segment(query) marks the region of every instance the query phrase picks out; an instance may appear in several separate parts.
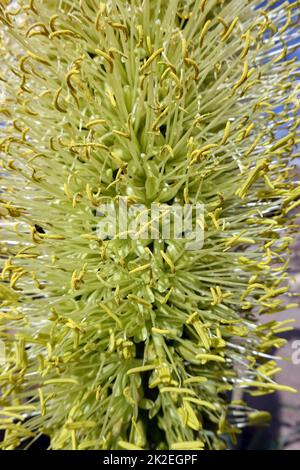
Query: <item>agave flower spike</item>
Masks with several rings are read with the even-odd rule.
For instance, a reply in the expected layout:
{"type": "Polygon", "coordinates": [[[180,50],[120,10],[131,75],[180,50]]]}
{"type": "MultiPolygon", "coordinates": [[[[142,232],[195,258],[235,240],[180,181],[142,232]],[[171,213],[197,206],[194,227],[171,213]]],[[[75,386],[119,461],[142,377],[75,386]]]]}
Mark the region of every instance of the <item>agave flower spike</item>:
{"type": "Polygon", "coordinates": [[[224,449],[245,427],[269,419],[269,414],[247,406],[247,395],[267,394],[279,390],[296,391],[274,381],[280,359],[269,351],[285,344],[279,334],[291,326],[276,319],[276,313],[296,305],[284,303],[282,295],[288,293],[288,262],[296,228],[294,218],[300,203],[300,189],[294,177],[294,160],[299,143],[299,60],[291,54],[298,48],[299,2],[231,0],[2,0],[0,8],[0,213],[1,217],[0,350],[0,428],[4,433],[0,449],[29,448],[42,434],[49,437],[49,449],[182,449],[224,449]],[[147,214],[152,204],[163,206],[203,204],[203,248],[188,250],[186,238],[143,236],[148,225],[140,222],[138,232],[127,228],[115,237],[99,237],[102,204],[119,207],[123,199],[132,209],[141,204],[147,214]],[[243,402],[234,397],[243,391],[243,402]]]}

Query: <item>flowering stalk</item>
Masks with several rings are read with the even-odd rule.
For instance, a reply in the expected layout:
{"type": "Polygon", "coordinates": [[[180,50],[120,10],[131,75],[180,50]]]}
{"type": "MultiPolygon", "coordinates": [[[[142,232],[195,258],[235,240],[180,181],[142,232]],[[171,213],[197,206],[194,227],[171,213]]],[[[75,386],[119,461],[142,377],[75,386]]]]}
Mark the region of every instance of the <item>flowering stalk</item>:
{"type": "Polygon", "coordinates": [[[0,428],[6,431],[0,448],[11,449],[29,445],[42,434],[49,435],[51,449],[224,449],[227,434],[234,440],[242,427],[268,418],[266,413],[250,409],[245,402],[230,401],[229,392],[240,389],[255,396],[291,388],[275,383],[273,376],[278,370],[276,359],[268,351],[285,343],[277,334],[290,328],[289,321],[277,322],[273,315],[296,304],[283,305],[282,294],[287,293],[289,248],[295,231],[292,214],[299,205],[299,188],[293,181],[294,150],[299,141],[299,63],[288,55],[298,47],[296,26],[299,18],[299,3],[252,0],[112,0],[104,2],[93,0],[19,0],[16,7],[9,0],[1,4],[1,112],[0,143],[2,170],[0,191],[2,280],[0,286],[0,338],[5,344],[5,359],[1,365],[0,428]],[[205,204],[205,243],[201,251],[185,251],[185,240],[100,239],[97,235],[97,209],[103,201],[115,203],[123,196],[130,203],[205,204]],[[270,322],[261,321],[261,315],[270,315],[270,322]]]}

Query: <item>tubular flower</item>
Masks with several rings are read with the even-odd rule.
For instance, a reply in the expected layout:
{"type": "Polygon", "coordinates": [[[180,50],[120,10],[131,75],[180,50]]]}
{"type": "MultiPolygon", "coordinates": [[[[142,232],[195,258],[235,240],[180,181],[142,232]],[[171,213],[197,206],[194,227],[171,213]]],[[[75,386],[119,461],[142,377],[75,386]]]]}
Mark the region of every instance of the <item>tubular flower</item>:
{"type": "Polygon", "coordinates": [[[268,419],[268,415],[233,397],[240,391],[256,396],[290,388],[276,383],[273,376],[278,370],[277,361],[268,351],[285,343],[277,334],[290,328],[289,321],[279,322],[273,314],[295,305],[283,303],[282,296],[288,289],[287,267],[294,230],[293,215],[299,204],[300,189],[293,180],[295,150],[299,141],[299,63],[290,54],[297,46],[297,26],[300,12],[298,3],[252,0],[106,0],[23,0],[1,2],[0,202],[1,228],[0,340],[5,352],[1,364],[0,427],[4,432],[1,449],[27,448],[42,435],[49,436],[50,449],[221,449],[246,426],[268,419]],[[142,204],[203,204],[205,241],[201,249],[187,250],[185,238],[127,237],[101,238],[97,231],[103,203],[115,205],[124,197],[129,205],[142,204]]]}

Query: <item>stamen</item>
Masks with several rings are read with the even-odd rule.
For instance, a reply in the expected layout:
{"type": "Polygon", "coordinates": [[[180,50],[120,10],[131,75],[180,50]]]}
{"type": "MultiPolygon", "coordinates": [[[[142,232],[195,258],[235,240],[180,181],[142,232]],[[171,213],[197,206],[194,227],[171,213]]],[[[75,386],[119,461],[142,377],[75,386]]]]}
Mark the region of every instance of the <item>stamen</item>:
{"type": "Polygon", "coordinates": [[[113,59],[110,55],[103,51],[97,48],[96,50],[95,48],[95,53],[100,56],[104,58],[108,63],[110,68],[110,71],[112,74],[114,65],[113,59]]]}
{"type": "Polygon", "coordinates": [[[201,31],[201,33],[199,39],[199,44],[200,48],[202,48],[204,41],[206,35],[210,26],[211,22],[211,20],[207,20],[204,25],[201,31]]]}
{"type": "Polygon", "coordinates": [[[153,364],[149,364],[151,365],[146,365],[138,367],[133,368],[128,370],[126,374],[129,375],[154,370],[157,368],[157,365],[153,364]]]}
{"type": "Polygon", "coordinates": [[[239,19],[237,16],[232,22],[230,26],[228,28],[226,32],[222,34],[221,39],[223,42],[228,39],[237,23],[239,19]]]}
{"type": "Polygon", "coordinates": [[[164,49],[163,48],[159,48],[159,49],[152,53],[152,55],[148,58],[144,64],[140,69],[140,72],[143,73],[151,64],[156,58],[157,57],[162,53],[164,49]]]}
{"type": "Polygon", "coordinates": [[[54,105],[59,112],[61,112],[66,113],[66,110],[60,106],[59,102],[59,98],[62,91],[62,87],[59,87],[57,91],[55,92],[54,99],[54,105]]]}

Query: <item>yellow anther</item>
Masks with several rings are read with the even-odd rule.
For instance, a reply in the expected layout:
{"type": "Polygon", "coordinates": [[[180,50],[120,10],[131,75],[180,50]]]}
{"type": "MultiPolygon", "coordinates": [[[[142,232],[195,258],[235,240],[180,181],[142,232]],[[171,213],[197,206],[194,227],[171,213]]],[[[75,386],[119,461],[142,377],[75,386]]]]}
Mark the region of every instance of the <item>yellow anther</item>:
{"type": "Polygon", "coordinates": [[[250,380],[248,381],[242,381],[238,384],[242,387],[254,387],[271,390],[285,391],[293,393],[297,393],[299,392],[295,389],[291,387],[271,382],[266,382],[254,381],[250,380]]]}
{"type": "Polygon", "coordinates": [[[83,282],[83,278],[86,272],[86,265],[84,265],[82,269],[78,274],[77,271],[78,270],[74,270],[71,277],[71,288],[74,290],[78,290],[83,282]]]}
{"type": "Polygon", "coordinates": [[[114,57],[114,54],[117,54],[126,59],[128,59],[128,56],[118,49],[114,48],[115,47],[110,47],[108,50],[109,55],[112,57],[114,57]]]}
{"type": "Polygon", "coordinates": [[[219,405],[218,404],[214,404],[205,400],[195,398],[191,397],[184,397],[183,400],[184,402],[188,402],[196,404],[202,407],[204,407],[213,411],[215,411],[219,409],[219,405]]]}
{"type": "Polygon", "coordinates": [[[221,230],[220,229],[220,227],[219,223],[218,218],[215,213],[208,212],[210,213],[206,214],[209,216],[212,221],[213,224],[217,231],[221,230]]]}
{"type": "Polygon", "coordinates": [[[244,38],[245,38],[245,44],[240,56],[241,59],[244,59],[247,55],[249,51],[251,42],[251,31],[250,29],[241,37],[244,38]]]}
{"type": "Polygon", "coordinates": [[[151,307],[151,303],[150,303],[141,297],[131,294],[130,293],[127,297],[128,300],[139,304],[149,308],[151,307]]]}
{"type": "Polygon", "coordinates": [[[199,6],[199,9],[202,13],[205,9],[206,5],[208,1],[209,0],[201,0],[201,2],[199,6]]]}
{"type": "Polygon", "coordinates": [[[59,112],[67,113],[66,112],[66,110],[60,106],[59,101],[59,97],[62,91],[62,87],[59,87],[57,91],[55,92],[54,99],[54,105],[59,112]]]}
{"type": "Polygon", "coordinates": [[[56,234],[49,234],[39,233],[39,237],[43,239],[52,240],[64,240],[65,238],[65,236],[56,234]]]}
{"type": "Polygon", "coordinates": [[[165,262],[167,263],[170,268],[172,273],[175,273],[176,269],[174,264],[170,257],[165,253],[161,250],[160,249],[160,253],[165,262]]]}
{"type": "Polygon", "coordinates": [[[253,143],[246,152],[245,151],[244,157],[248,157],[257,146],[264,134],[262,133],[260,133],[256,139],[255,139],[253,143]]]}
{"type": "Polygon", "coordinates": [[[44,178],[40,176],[37,175],[37,170],[34,168],[32,168],[27,165],[31,170],[32,171],[31,175],[31,179],[35,182],[39,182],[43,180],[44,178]]]}
{"type": "Polygon", "coordinates": [[[49,38],[52,39],[55,37],[67,36],[71,36],[77,38],[81,36],[77,33],[71,30],[67,29],[62,29],[64,30],[59,30],[53,31],[49,34],[49,38]]]}
{"type": "Polygon", "coordinates": [[[100,2],[99,7],[98,13],[97,13],[95,21],[95,26],[97,31],[100,31],[101,29],[100,24],[100,20],[103,15],[106,14],[106,4],[104,2],[100,2]]]}
{"type": "Polygon", "coordinates": [[[109,149],[106,145],[94,142],[88,142],[84,143],[80,142],[81,143],[72,143],[67,145],[67,146],[69,149],[74,151],[77,148],[93,148],[93,147],[102,149],[108,151],[109,151],[109,149]]]}
{"type": "Polygon", "coordinates": [[[27,102],[28,104],[29,102],[31,100],[27,99],[23,101],[22,108],[25,113],[30,115],[31,116],[38,116],[38,113],[34,111],[33,111],[27,106],[27,102]]]}
{"type": "Polygon", "coordinates": [[[42,241],[39,239],[39,235],[40,235],[36,227],[35,226],[31,226],[30,229],[31,239],[33,243],[39,243],[42,241]]]}
{"type": "Polygon", "coordinates": [[[274,190],[275,188],[268,175],[266,174],[264,175],[263,175],[267,188],[271,190],[274,190]]]}
{"type": "Polygon", "coordinates": [[[265,21],[266,29],[269,28],[275,35],[277,32],[277,28],[273,21],[270,19],[266,11],[262,10],[261,9],[261,13],[265,16],[265,21]]]}
{"type": "Polygon", "coordinates": [[[216,288],[210,287],[210,289],[213,299],[213,301],[211,305],[219,305],[223,300],[223,295],[221,290],[219,286],[214,287],[216,288]]]}
{"type": "Polygon", "coordinates": [[[292,132],[279,140],[270,148],[270,152],[272,152],[282,147],[295,145],[294,144],[295,142],[295,136],[294,132],[292,132]]]}
{"type": "Polygon", "coordinates": [[[155,120],[153,124],[152,125],[152,129],[153,131],[157,130],[158,125],[161,119],[168,114],[169,108],[169,106],[166,106],[166,107],[159,115],[155,120]]]}
{"type": "Polygon", "coordinates": [[[267,108],[272,106],[269,102],[265,101],[261,101],[256,103],[255,104],[253,108],[254,112],[260,107],[267,107],[267,108]]]}
{"type": "Polygon", "coordinates": [[[188,186],[186,186],[183,191],[183,195],[184,201],[185,204],[189,204],[190,203],[189,192],[188,186]]]}
{"type": "Polygon", "coordinates": [[[164,387],[159,391],[162,393],[168,393],[177,394],[182,395],[180,394],[187,395],[196,396],[196,393],[192,390],[188,388],[170,387],[164,387]]]}
{"type": "Polygon", "coordinates": [[[209,361],[211,361],[225,363],[225,359],[221,356],[220,356],[213,354],[209,354],[201,353],[196,355],[196,359],[201,361],[204,364],[209,361]]]}
{"type": "Polygon", "coordinates": [[[221,37],[221,40],[224,41],[229,37],[237,23],[239,19],[237,16],[232,22],[231,24],[226,31],[226,32],[223,33],[221,37]]]}
{"type": "Polygon", "coordinates": [[[211,345],[211,341],[210,337],[208,333],[208,325],[202,323],[199,319],[198,313],[194,312],[187,320],[186,323],[189,324],[193,325],[205,349],[209,350],[211,345]]]}
{"type": "Polygon", "coordinates": [[[223,35],[224,34],[225,34],[229,27],[228,23],[221,17],[219,16],[217,16],[217,20],[223,25],[224,29],[223,35]]]}
{"type": "Polygon", "coordinates": [[[248,78],[249,76],[249,68],[248,63],[246,60],[243,67],[243,71],[242,74],[240,78],[234,86],[233,88],[233,92],[234,92],[242,85],[243,85],[248,78]]]}
{"type": "Polygon", "coordinates": [[[31,52],[32,51],[27,51],[28,56],[33,59],[37,61],[46,65],[51,65],[49,61],[43,57],[31,52]]]}
{"type": "Polygon", "coordinates": [[[198,77],[200,72],[200,70],[197,64],[194,59],[189,58],[185,58],[184,61],[186,64],[190,65],[194,68],[195,74],[195,81],[198,77]]]}
{"type": "Polygon", "coordinates": [[[160,149],[159,156],[161,158],[163,154],[163,153],[168,152],[172,159],[173,157],[174,159],[174,154],[173,150],[171,146],[167,144],[163,145],[160,149]]]}
{"type": "Polygon", "coordinates": [[[21,138],[23,142],[26,142],[27,138],[27,137],[26,135],[29,130],[29,128],[24,128],[22,132],[21,138]]]}
{"type": "Polygon", "coordinates": [[[184,380],[183,383],[184,385],[202,383],[209,381],[207,377],[202,377],[198,376],[196,377],[191,377],[184,380]]]}
{"type": "Polygon", "coordinates": [[[117,305],[120,305],[121,301],[120,288],[120,286],[118,285],[115,290],[114,297],[115,301],[117,305]]]}
{"type": "Polygon", "coordinates": [[[282,51],[280,55],[272,62],[277,63],[282,60],[285,59],[288,54],[288,48],[286,44],[282,38],[280,38],[282,45],[282,51]]]}
{"type": "Polygon", "coordinates": [[[49,25],[51,30],[54,31],[55,29],[55,22],[59,17],[60,16],[56,14],[52,16],[51,17],[49,21],[49,25]]]}
{"type": "Polygon", "coordinates": [[[152,264],[148,263],[147,264],[140,266],[137,267],[129,271],[129,274],[132,274],[141,272],[149,269],[151,265],[152,264]]]}
{"type": "Polygon", "coordinates": [[[138,25],[137,27],[138,35],[138,40],[137,47],[140,47],[143,43],[144,37],[144,33],[142,25],[138,25]]]}
{"type": "Polygon", "coordinates": [[[15,266],[11,263],[12,259],[12,257],[9,257],[4,263],[1,275],[2,280],[5,280],[6,273],[10,274],[9,275],[10,278],[11,274],[15,268],[15,266]]]}
{"type": "Polygon", "coordinates": [[[88,129],[97,125],[103,125],[107,124],[106,120],[102,119],[96,119],[89,121],[86,125],[85,127],[88,129]]]}
{"type": "Polygon", "coordinates": [[[153,327],[151,329],[152,333],[156,334],[167,335],[172,333],[172,331],[168,329],[164,329],[153,327]]]}
{"type": "Polygon", "coordinates": [[[95,421],[89,420],[84,420],[86,421],[68,422],[65,425],[66,429],[71,430],[89,429],[92,428],[96,427],[97,423],[95,421]]]}
{"type": "Polygon", "coordinates": [[[30,37],[35,35],[39,35],[39,34],[48,36],[48,31],[45,25],[41,22],[38,22],[31,24],[25,33],[26,37],[30,37]],[[31,31],[35,29],[36,28],[42,28],[37,31],[31,31]]]}
{"type": "Polygon", "coordinates": [[[146,38],[146,44],[148,53],[151,57],[151,55],[153,52],[153,48],[150,36],[148,35],[146,38]]]}
{"type": "Polygon", "coordinates": [[[244,244],[253,245],[256,243],[255,240],[252,239],[247,237],[243,237],[241,234],[230,238],[226,243],[226,246],[231,247],[237,244],[244,244]]]}
{"type": "Polygon", "coordinates": [[[187,56],[187,42],[185,38],[182,38],[181,43],[182,56],[184,60],[187,56]]]}
{"type": "Polygon", "coordinates": [[[69,378],[59,378],[55,379],[51,379],[44,381],[44,385],[65,384],[72,384],[79,385],[79,383],[77,379],[69,378]]]}
{"type": "MultiPolygon", "coordinates": [[[[192,450],[199,450],[203,449],[204,445],[204,442],[200,440],[196,441],[185,441],[172,443],[170,448],[172,449],[170,450],[181,450],[185,451],[192,450]]],[[[205,1],[207,0],[203,0],[205,1]]]]}
{"type": "Polygon", "coordinates": [[[106,95],[107,95],[109,99],[112,106],[115,107],[117,106],[116,100],[114,95],[113,91],[110,86],[106,83],[105,86],[106,95]]]}
{"type": "Polygon", "coordinates": [[[190,315],[186,321],[187,324],[192,324],[199,319],[199,316],[197,312],[194,312],[194,313],[190,315]]]}
{"type": "Polygon", "coordinates": [[[86,188],[86,193],[88,198],[92,205],[97,206],[99,205],[100,199],[101,188],[98,189],[97,193],[93,193],[92,189],[91,188],[89,183],[87,183],[86,188]]]}
{"type": "Polygon", "coordinates": [[[121,330],[123,328],[123,324],[121,320],[107,305],[103,303],[99,303],[99,307],[103,310],[104,310],[106,314],[114,320],[121,330]]]}
{"type": "Polygon", "coordinates": [[[191,154],[191,164],[197,162],[198,158],[206,155],[213,149],[219,147],[219,145],[217,144],[208,144],[199,149],[194,150],[191,154]]]}
{"type": "Polygon", "coordinates": [[[266,260],[259,263],[257,264],[260,266],[268,265],[270,263],[271,259],[271,252],[270,248],[267,248],[266,251],[266,260]]]}
{"type": "Polygon", "coordinates": [[[155,364],[151,364],[147,365],[141,366],[133,368],[132,368],[127,371],[126,375],[128,375],[145,372],[153,370],[157,368],[157,365],[155,364]]]}
{"type": "Polygon", "coordinates": [[[104,51],[97,48],[96,50],[95,48],[95,53],[100,56],[104,58],[108,63],[110,68],[110,72],[114,71],[113,70],[114,63],[113,62],[113,58],[108,54],[104,51]]]}
{"type": "Polygon", "coordinates": [[[287,214],[291,211],[298,207],[300,204],[300,200],[299,200],[297,201],[296,201],[292,204],[287,207],[284,211],[285,214],[287,214]]]}
{"type": "Polygon", "coordinates": [[[73,97],[76,92],[76,89],[72,83],[71,78],[76,75],[78,76],[79,75],[79,71],[77,69],[73,69],[69,71],[66,76],[66,81],[69,88],[73,95],[73,97]]]}
{"type": "Polygon", "coordinates": [[[225,145],[227,143],[229,135],[230,135],[231,126],[231,122],[228,120],[225,127],[223,137],[221,142],[220,145],[225,145]]]}
{"type": "Polygon", "coordinates": [[[111,131],[115,134],[123,137],[129,139],[131,138],[131,136],[128,132],[124,132],[119,130],[114,129],[111,131]]]}
{"type": "Polygon", "coordinates": [[[39,388],[38,391],[40,400],[40,404],[41,416],[45,416],[46,414],[46,403],[43,392],[42,388],[39,388]]]}
{"type": "Polygon", "coordinates": [[[202,47],[204,42],[205,37],[207,33],[211,23],[211,20],[207,20],[204,25],[201,31],[199,39],[199,46],[202,47]]]}
{"type": "Polygon", "coordinates": [[[159,48],[159,49],[152,53],[151,55],[143,65],[140,69],[140,72],[143,73],[151,64],[156,58],[157,57],[162,53],[164,49],[163,48],[159,48]]]}
{"type": "Polygon", "coordinates": [[[16,359],[15,357],[16,363],[17,365],[22,368],[26,368],[28,363],[27,356],[25,348],[25,340],[24,338],[20,338],[18,342],[15,343],[16,349],[16,359]]]}
{"type": "Polygon", "coordinates": [[[112,28],[117,29],[121,31],[125,34],[126,38],[128,38],[129,34],[127,26],[121,23],[115,22],[113,22],[109,21],[108,23],[112,28]]]}
{"type": "Polygon", "coordinates": [[[73,198],[73,193],[71,192],[67,183],[64,183],[64,192],[68,198],[72,200],[73,198]]]}
{"type": "Polygon", "coordinates": [[[38,279],[37,278],[36,273],[32,273],[32,279],[34,282],[37,288],[41,290],[45,288],[45,285],[40,283],[38,279]]]}
{"type": "Polygon", "coordinates": [[[250,82],[249,82],[244,88],[241,93],[242,95],[242,96],[246,94],[249,89],[256,85],[259,85],[261,83],[260,80],[254,80],[250,82]]]}
{"type": "Polygon", "coordinates": [[[246,127],[248,128],[243,129],[239,135],[238,136],[236,140],[236,142],[240,142],[245,139],[245,138],[249,136],[250,133],[254,126],[254,123],[251,123],[251,124],[246,127]]]}
{"type": "Polygon", "coordinates": [[[177,94],[176,99],[180,99],[182,97],[183,93],[183,87],[181,82],[179,78],[170,67],[169,69],[167,69],[170,76],[176,84],[179,91],[178,96],[177,94]]]}
{"type": "Polygon", "coordinates": [[[242,187],[240,188],[236,191],[236,195],[238,195],[242,200],[246,195],[247,193],[250,188],[260,176],[262,176],[268,169],[269,162],[266,160],[262,160],[264,161],[259,162],[249,175],[242,187]]]}
{"type": "Polygon", "coordinates": [[[9,17],[9,16],[8,12],[7,15],[2,9],[1,7],[0,14],[0,20],[7,25],[7,26],[12,27],[12,23],[9,17]]]}
{"type": "MultiPolygon", "coordinates": [[[[4,284],[2,283],[0,283],[0,299],[1,301],[16,302],[18,299],[18,294],[4,284]]],[[[8,318],[10,317],[10,315],[3,312],[3,314],[1,311],[1,317],[8,318]]],[[[15,316],[11,319],[18,319],[18,316],[15,316]]]]}
{"type": "Polygon", "coordinates": [[[56,151],[57,151],[57,150],[54,145],[54,138],[53,136],[49,138],[49,145],[51,149],[51,150],[56,151]]]}
{"type": "Polygon", "coordinates": [[[27,271],[21,268],[20,269],[20,270],[14,272],[11,277],[10,280],[10,286],[13,290],[14,289],[18,280],[23,276],[27,274],[27,271]]]}
{"type": "Polygon", "coordinates": [[[197,417],[197,416],[189,402],[184,402],[182,407],[181,407],[177,410],[179,415],[181,418],[183,425],[189,427],[195,431],[199,431],[202,427],[200,422],[197,417]]]}
{"type": "Polygon", "coordinates": [[[83,330],[83,328],[71,318],[68,318],[66,323],[65,324],[67,327],[73,330],[78,330],[76,331],[82,332],[83,330]]]}

